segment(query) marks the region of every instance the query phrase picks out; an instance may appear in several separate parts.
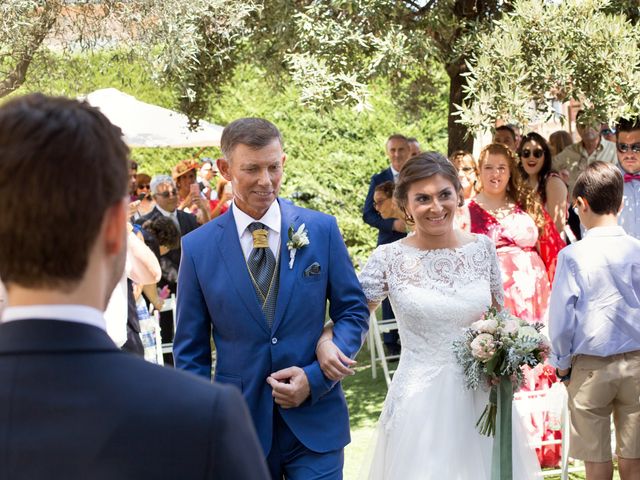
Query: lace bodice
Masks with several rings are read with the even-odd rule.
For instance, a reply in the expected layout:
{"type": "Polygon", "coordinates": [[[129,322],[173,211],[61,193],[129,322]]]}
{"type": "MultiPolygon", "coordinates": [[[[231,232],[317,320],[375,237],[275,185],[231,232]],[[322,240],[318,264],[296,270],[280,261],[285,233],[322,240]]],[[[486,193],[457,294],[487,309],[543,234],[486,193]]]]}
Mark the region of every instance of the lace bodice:
{"type": "Polygon", "coordinates": [[[394,397],[404,397],[422,389],[446,368],[457,371],[451,343],[460,338],[463,329],[480,318],[492,302],[492,296],[501,306],[503,302],[502,280],[495,248],[490,239],[484,235],[476,235],[476,240],[456,249],[422,250],[405,244],[403,240],[380,246],[374,251],[359,278],[368,302],[379,302],[389,296],[398,324],[402,348],[402,354],[385,407],[381,420],[393,411],[394,397]]]}

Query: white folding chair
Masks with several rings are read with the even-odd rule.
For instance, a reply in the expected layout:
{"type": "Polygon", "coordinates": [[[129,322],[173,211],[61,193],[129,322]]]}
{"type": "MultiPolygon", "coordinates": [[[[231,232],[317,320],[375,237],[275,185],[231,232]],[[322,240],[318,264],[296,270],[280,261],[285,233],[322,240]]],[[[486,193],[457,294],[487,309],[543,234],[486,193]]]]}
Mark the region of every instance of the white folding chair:
{"type": "MultiPolygon", "coordinates": [[[[175,333],[176,319],[176,299],[175,294],[171,294],[171,296],[164,300],[162,309],[155,311],[160,312],[166,312],[171,311],[172,313],[173,328],[175,333]]],[[[172,354],[173,342],[161,343],[161,340],[159,336],[159,328],[158,330],[157,344],[161,346],[161,354],[172,354]]]]}
{"type": "Polygon", "coordinates": [[[392,375],[394,371],[389,369],[388,364],[388,360],[398,359],[400,355],[386,355],[384,349],[382,339],[382,334],[398,329],[396,319],[378,320],[375,312],[372,312],[370,316],[368,340],[371,358],[372,379],[377,378],[377,363],[380,362],[382,367],[383,372],[387,387],[390,385],[392,375]]]}

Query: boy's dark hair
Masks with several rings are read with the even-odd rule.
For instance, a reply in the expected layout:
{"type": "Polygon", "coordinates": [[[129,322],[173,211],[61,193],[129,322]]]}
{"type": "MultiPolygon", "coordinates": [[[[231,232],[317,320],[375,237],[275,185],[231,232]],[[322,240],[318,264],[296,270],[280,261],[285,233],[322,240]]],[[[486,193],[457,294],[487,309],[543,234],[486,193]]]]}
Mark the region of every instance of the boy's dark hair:
{"type": "Polygon", "coordinates": [[[581,197],[587,201],[592,211],[598,215],[617,214],[622,201],[624,184],[622,175],[618,168],[608,163],[600,161],[595,161],[587,166],[587,167],[578,177],[574,186],[572,194],[574,199],[581,197]]]}
{"type": "Polygon", "coordinates": [[[143,229],[153,235],[156,239],[159,246],[164,246],[170,249],[174,249],[180,247],[180,232],[172,219],[162,216],[158,216],[149,220],[148,220],[142,225],[143,229]]]}
{"type": "Polygon", "coordinates": [[[106,211],[124,199],[128,191],[129,170],[128,149],[122,139],[122,132],[97,109],[84,102],[63,98],[48,97],[41,94],[32,94],[6,102],[0,109],[0,203],[2,210],[0,217],[0,276],[5,283],[14,283],[29,288],[73,288],[84,276],[88,263],[89,256],[101,228],[106,211]]]}
{"type": "Polygon", "coordinates": [[[627,119],[623,118],[619,119],[616,125],[616,140],[618,137],[618,133],[622,131],[623,132],[630,132],[636,130],[640,130],[640,117],[634,117],[636,118],[627,119]]]}

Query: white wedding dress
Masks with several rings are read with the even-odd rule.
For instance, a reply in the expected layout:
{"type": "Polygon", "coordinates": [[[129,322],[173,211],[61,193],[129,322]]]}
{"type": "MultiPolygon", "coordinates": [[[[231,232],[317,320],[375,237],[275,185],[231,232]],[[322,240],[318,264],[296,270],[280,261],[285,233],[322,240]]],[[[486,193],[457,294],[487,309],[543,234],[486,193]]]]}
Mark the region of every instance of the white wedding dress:
{"type": "MultiPolygon", "coordinates": [[[[475,241],[456,249],[421,250],[405,244],[403,240],[377,247],[359,277],[369,302],[378,302],[388,296],[396,316],[402,348],[400,361],[387,395],[379,421],[369,472],[369,479],[480,480],[490,480],[492,439],[478,433],[475,426],[488,400],[488,392],[465,390],[462,371],[455,360],[452,348],[453,341],[460,338],[464,328],[480,318],[492,302],[492,295],[500,305],[503,299],[502,281],[494,245],[485,235],[477,235],[475,241]]],[[[518,414],[513,414],[513,480],[532,480],[540,476],[540,468],[533,448],[528,445],[524,428],[518,414]]]]}

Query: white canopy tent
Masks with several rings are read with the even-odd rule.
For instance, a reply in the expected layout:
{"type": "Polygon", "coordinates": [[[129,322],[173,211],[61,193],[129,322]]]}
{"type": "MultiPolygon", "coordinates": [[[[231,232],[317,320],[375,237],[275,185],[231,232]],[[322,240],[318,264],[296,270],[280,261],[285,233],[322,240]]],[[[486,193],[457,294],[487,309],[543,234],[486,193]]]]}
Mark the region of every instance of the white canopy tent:
{"type": "Polygon", "coordinates": [[[219,146],[223,127],[200,120],[198,129],[194,131],[189,130],[187,117],[183,114],[155,105],[143,102],[114,88],[107,88],[94,91],[85,97],[89,104],[100,109],[103,114],[114,124],[122,129],[125,141],[129,147],[196,147],[219,146]]]}

